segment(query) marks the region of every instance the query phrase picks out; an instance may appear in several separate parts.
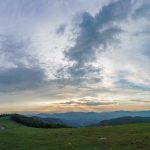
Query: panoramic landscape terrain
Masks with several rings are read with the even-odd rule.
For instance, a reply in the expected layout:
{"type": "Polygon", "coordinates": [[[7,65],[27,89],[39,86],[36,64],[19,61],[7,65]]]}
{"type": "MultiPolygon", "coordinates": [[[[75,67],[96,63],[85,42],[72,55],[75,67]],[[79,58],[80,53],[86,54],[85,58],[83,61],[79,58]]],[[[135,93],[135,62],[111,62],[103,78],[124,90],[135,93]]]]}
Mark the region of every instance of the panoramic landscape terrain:
{"type": "Polygon", "coordinates": [[[69,127],[57,128],[37,128],[24,125],[11,119],[11,116],[2,116],[0,119],[0,149],[5,150],[26,150],[30,147],[30,150],[149,150],[150,144],[150,118],[148,123],[138,123],[125,125],[105,126],[100,126],[81,128],[73,128],[69,127]]]}
{"type": "Polygon", "coordinates": [[[0,150],[150,150],[150,0],[0,0],[0,150]]]}

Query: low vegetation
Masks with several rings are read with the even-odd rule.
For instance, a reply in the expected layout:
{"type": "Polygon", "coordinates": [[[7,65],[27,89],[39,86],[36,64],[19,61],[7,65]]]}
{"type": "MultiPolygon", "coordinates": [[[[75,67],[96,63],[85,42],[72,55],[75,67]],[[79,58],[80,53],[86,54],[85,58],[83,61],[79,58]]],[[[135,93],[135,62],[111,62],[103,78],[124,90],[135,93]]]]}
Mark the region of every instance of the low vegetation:
{"type": "Polygon", "coordinates": [[[1,113],[0,118],[10,116],[10,114],[2,114],[1,113]]]}
{"type": "Polygon", "coordinates": [[[150,146],[150,123],[124,125],[112,126],[107,126],[88,128],[66,128],[56,129],[52,128],[50,129],[38,128],[34,128],[26,126],[22,124],[18,124],[17,122],[12,120],[10,116],[0,118],[0,126],[4,127],[4,130],[0,130],[0,150],[57,150],[149,150],[150,146]]]}

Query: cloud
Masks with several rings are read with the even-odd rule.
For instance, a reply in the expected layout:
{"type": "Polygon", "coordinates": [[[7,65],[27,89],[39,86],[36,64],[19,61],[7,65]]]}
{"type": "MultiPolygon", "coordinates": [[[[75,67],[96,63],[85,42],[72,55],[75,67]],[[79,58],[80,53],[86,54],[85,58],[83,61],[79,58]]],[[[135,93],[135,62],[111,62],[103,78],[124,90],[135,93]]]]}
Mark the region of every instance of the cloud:
{"type": "Polygon", "coordinates": [[[127,89],[141,91],[141,93],[144,91],[149,91],[150,80],[149,75],[150,74],[149,70],[150,70],[149,66],[150,62],[149,56],[149,43],[148,41],[150,40],[149,35],[149,19],[147,18],[149,13],[149,9],[146,7],[150,7],[147,1],[141,1],[139,4],[138,1],[133,1],[130,13],[126,22],[120,22],[120,27],[124,32],[120,33],[118,39],[119,37],[119,42],[117,43],[113,43],[107,47],[105,52],[97,57],[102,59],[101,60],[97,60],[97,63],[101,64],[101,65],[103,69],[101,73],[101,74],[103,78],[102,83],[105,87],[110,88],[114,88],[127,89]]]}
{"type": "Polygon", "coordinates": [[[27,48],[28,50],[29,43],[28,41],[24,41],[16,39],[15,38],[15,37],[7,35],[1,35],[0,38],[0,54],[1,52],[0,58],[2,58],[0,62],[0,67],[1,65],[0,72],[0,91],[3,92],[4,92],[28,89],[32,88],[36,88],[38,86],[43,83],[44,84],[46,80],[46,76],[44,72],[46,72],[38,65],[38,61],[28,53],[27,48]]]}
{"type": "Polygon", "coordinates": [[[109,105],[116,104],[116,102],[109,102],[98,100],[94,101],[96,100],[79,99],[77,100],[75,100],[67,101],[60,104],[69,105],[74,105],[75,106],[77,105],[80,106],[78,105],[83,106],[94,106],[109,105]]]}
{"type": "Polygon", "coordinates": [[[134,13],[133,12],[133,17],[137,19],[143,17],[143,16],[148,18],[149,20],[150,16],[150,8],[149,10],[150,6],[150,3],[149,2],[144,0],[142,5],[136,9],[134,13]]]}
{"type": "Polygon", "coordinates": [[[6,92],[19,90],[23,90],[27,89],[36,88],[42,85],[46,84],[46,78],[43,71],[39,68],[30,68],[18,67],[16,68],[7,70],[0,73],[0,91],[2,92],[6,92]]]}
{"type": "Polygon", "coordinates": [[[59,26],[56,31],[57,34],[60,35],[64,34],[66,28],[66,24],[63,24],[59,26]]]}
{"type": "Polygon", "coordinates": [[[132,102],[137,102],[150,104],[150,100],[129,100],[132,102]]]}
{"type": "MultiPolygon", "coordinates": [[[[137,1],[137,0],[96,0],[90,1],[84,0],[68,1],[42,0],[6,0],[0,2],[0,92],[0,101],[7,104],[13,101],[14,105],[19,102],[28,104],[32,101],[38,105],[43,102],[63,102],[69,105],[82,105],[84,108],[98,106],[110,105],[109,110],[113,102],[114,105],[122,104],[127,105],[131,99],[139,99],[145,101],[149,100],[150,95],[149,91],[150,81],[150,54],[149,49],[150,45],[149,30],[149,2],[146,0],[137,1]],[[94,99],[83,99],[88,96],[95,97],[94,99]]],[[[133,104],[138,104],[138,101],[133,104]]]]}
{"type": "Polygon", "coordinates": [[[130,12],[131,7],[131,3],[130,0],[127,0],[123,1],[119,1],[115,2],[103,7],[94,17],[90,15],[90,14],[86,12],[81,15],[82,20],[79,24],[79,32],[77,37],[75,41],[75,45],[68,49],[65,54],[69,61],[74,62],[72,66],[68,68],[68,71],[73,78],[83,78],[86,76],[88,76],[88,72],[93,73],[92,76],[97,76],[95,77],[100,78],[100,72],[101,68],[99,67],[95,68],[91,65],[93,61],[97,60],[96,59],[97,53],[100,53],[104,51],[106,47],[112,43],[117,42],[118,42],[117,37],[117,35],[123,32],[122,29],[116,24],[118,23],[125,20],[130,12]]]}
{"type": "Polygon", "coordinates": [[[137,89],[138,91],[138,89],[142,91],[142,90],[145,91],[150,91],[150,87],[148,86],[146,86],[142,84],[130,82],[127,80],[121,79],[117,82],[116,83],[116,84],[119,88],[121,86],[122,87],[130,89],[137,89]]]}
{"type": "Polygon", "coordinates": [[[3,69],[7,68],[10,63],[11,65],[9,66],[13,68],[20,66],[31,66],[33,64],[33,60],[35,64],[35,62],[34,58],[29,54],[27,50],[29,45],[29,41],[28,40],[16,39],[16,37],[11,35],[0,35],[0,56],[1,60],[0,64],[1,68],[0,71],[3,67],[3,69]],[[3,60],[4,62],[1,61],[3,60]],[[2,64],[4,63],[5,65],[2,64]]]}

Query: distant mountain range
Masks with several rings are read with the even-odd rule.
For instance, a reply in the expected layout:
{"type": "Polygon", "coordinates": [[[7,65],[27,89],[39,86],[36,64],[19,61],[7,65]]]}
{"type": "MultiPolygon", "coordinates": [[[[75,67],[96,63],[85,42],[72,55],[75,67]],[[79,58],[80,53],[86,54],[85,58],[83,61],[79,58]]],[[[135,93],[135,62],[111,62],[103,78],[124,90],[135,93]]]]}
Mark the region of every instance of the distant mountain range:
{"type": "Polygon", "coordinates": [[[52,114],[48,113],[42,113],[34,115],[34,117],[37,117],[48,122],[52,122],[54,123],[55,121],[61,123],[62,123],[73,126],[77,127],[81,127],[86,126],[93,124],[97,124],[101,122],[103,120],[112,119],[122,117],[127,117],[125,116],[132,117],[137,117],[135,116],[142,117],[150,117],[150,111],[117,111],[113,112],[102,112],[104,113],[96,112],[75,112],[57,113],[52,114]]]}

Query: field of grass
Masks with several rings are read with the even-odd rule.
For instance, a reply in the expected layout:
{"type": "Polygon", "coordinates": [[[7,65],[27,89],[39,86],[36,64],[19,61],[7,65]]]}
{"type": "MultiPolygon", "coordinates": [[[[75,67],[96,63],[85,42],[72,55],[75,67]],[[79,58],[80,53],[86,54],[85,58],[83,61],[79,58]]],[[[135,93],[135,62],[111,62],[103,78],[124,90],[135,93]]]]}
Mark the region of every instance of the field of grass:
{"type": "Polygon", "coordinates": [[[86,128],[82,128],[74,129],[76,128],[56,129],[43,129],[27,127],[15,123],[15,122],[11,121],[9,117],[0,118],[0,126],[4,128],[0,129],[0,150],[150,150],[150,124],[138,124],[130,125],[114,126],[102,127],[86,128]]]}

